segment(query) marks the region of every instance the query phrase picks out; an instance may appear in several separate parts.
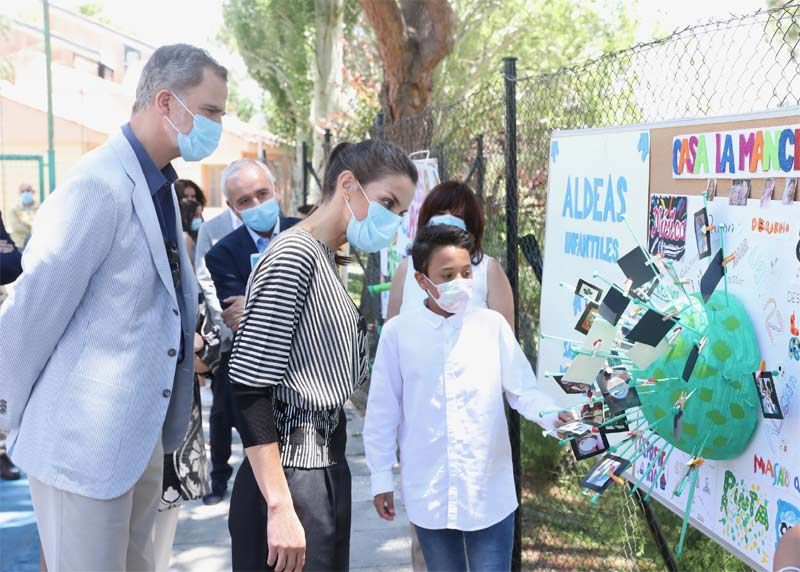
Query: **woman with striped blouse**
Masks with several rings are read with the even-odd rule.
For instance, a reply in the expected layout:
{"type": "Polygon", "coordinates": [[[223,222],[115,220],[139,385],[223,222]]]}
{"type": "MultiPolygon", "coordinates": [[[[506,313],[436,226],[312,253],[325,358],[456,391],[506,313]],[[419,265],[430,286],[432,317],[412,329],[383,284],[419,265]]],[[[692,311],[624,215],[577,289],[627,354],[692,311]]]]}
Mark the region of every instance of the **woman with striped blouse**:
{"type": "Polygon", "coordinates": [[[247,454],[234,483],[229,520],[234,570],[348,570],[352,481],[345,457],[346,423],[343,406],[355,388],[367,378],[366,327],[338,276],[336,251],[346,243],[366,252],[376,252],[390,243],[413,197],[418,176],[415,166],[399,148],[383,141],[367,140],[356,144],[342,143],[333,150],[323,184],[322,202],[310,217],[279,236],[261,259],[251,276],[243,318],[236,335],[230,363],[230,377],[239,414],[239,431],[247,454]]]}

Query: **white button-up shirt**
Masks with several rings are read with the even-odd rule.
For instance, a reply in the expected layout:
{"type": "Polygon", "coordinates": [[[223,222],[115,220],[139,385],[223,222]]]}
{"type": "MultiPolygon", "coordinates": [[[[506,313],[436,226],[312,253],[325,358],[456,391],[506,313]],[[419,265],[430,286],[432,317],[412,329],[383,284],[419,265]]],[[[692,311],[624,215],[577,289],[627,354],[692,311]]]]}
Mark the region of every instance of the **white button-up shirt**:
{"type": "Polygon", "coordinates": [[[417,311],[399,315],[388,322],[383,329],[372,374],[364,433],[367,462],[371,471],[373,495],[393,491],[393,468],[399,441],[403,498],[410,521],[424,528],[470,531],[484,529],[501,521],[517,508],[510,443],[503,399],[504,393],[510,405],[524,416],[548,429],[553,427],[555,414],[539,417],[539,412],[557,407],[551,398],[539,388],[531,366],[505,320],[499,313],[485,309],[472,309],[446,319],[421,306],[417,311]]]}

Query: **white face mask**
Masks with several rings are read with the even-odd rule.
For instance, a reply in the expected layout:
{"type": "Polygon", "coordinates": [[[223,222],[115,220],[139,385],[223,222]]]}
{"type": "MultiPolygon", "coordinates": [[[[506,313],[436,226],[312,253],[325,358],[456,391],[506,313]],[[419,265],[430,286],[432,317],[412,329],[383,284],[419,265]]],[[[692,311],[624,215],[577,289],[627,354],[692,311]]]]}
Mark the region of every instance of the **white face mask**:
{"type": "Polygon", "coordinates": [[[458,278],[441,284],[435,284],[425,275],[425,279],[439,291],[439,298],[434,298],[429,293],[429,297],[444,311],[452,314],[456,314],[464,310],[471,299],[473,287],[473,279],[458,278]]]}

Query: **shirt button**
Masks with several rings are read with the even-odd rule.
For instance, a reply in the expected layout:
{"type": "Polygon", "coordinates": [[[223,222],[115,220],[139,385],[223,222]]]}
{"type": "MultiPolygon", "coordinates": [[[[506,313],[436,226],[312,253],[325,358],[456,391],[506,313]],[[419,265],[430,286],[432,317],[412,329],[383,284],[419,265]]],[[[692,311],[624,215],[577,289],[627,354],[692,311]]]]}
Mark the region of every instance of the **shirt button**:
{"type": "Polygon", "coordinates": [[[170,389],[167,389],[163,390],[162,394],[164,398],[169,398],[171,395],[171,391],[170,389]]]}
{"type": "Polygon", "coordinates": [[[168,352],[168,356],[170,357],[174,357],[177,355],[177,351],[174,349],[170,349],[168,352]]]}

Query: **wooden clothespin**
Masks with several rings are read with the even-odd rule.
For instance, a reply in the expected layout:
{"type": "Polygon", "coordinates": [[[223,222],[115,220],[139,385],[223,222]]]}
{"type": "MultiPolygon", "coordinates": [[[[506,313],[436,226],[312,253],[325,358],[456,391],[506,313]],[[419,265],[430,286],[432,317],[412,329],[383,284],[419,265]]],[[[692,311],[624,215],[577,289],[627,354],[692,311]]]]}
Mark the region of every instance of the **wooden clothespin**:
{"type": "Polygon", "coordinates": [[[620,477],[615,474],[613,468],[610,468],[607,473],[607,476],[615,483],[619,485],[624,485],[625,481],[620,477]]]}
{"type": "Polygon", "coordinates": [[[603,339],[599,338],[598,339],[594,341],[592,345],[593,348],[592,352],[592,356],[595,356],[600,349],[602,344],[602,340],[603,339]]]}
{"type": "Polygon", "coordinates": [[[630,293],[631,288],[633,284],[633,283],[632,279],[629,279],[625,282],[623,292],[624,296],[628,297],[630,293]]]}
{"type": "Polygon", "coordinates": [[[687,462],[687,466],[691,469],[696,469],[703,465],[704,463],[704,458],[702,457],[696,457],[691,459],[687,462]]]}
{"type": "Polygon", "coordinates": [[[725,257],[721,263],[722,267],[725,267],[732,262],[735,258],[735,253],[731,253],[731,254],[725,257]]]}
{"type": "Polygon", "coordinates": [[[682,331],[683,327],[679,326],[674,329],[670,333],[667,339],[668,346],[672,346],[675,342],[678,336],[682,331]]]}
{"type": "Polygon", "coordinates": [[[676,309],[668,313],[663,316],[662,321],[665,322],[676,317],[680,312],[680,310],[676,309]]]}
{"type": "Polygon", "coordinates": [[[704,235],[708,233],[713,232],[717,228],[713,225],[707,225],[702,227],[702,232],[704,235]]]}

